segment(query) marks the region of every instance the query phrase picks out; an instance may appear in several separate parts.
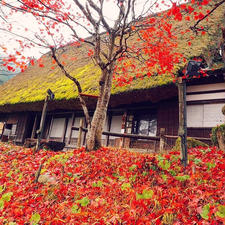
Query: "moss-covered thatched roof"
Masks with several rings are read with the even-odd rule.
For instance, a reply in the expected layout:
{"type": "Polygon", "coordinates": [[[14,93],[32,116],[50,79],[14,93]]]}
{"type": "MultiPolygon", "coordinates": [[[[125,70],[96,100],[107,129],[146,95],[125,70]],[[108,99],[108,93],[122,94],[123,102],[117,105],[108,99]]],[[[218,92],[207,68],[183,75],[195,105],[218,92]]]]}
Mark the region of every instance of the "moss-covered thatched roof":
{"type": "MultiPolygon", "coordinates": [[[[50,88],[55,94],[55,100],[59,102],[65,102],[65,100],[74,101],[77,97],[78,92],[72,81],[65,77],[57,66],[52,64],[52,59],[49,53],[41,57],[41,63],[45,67],[39,67],[39,63],[30,66],[22,73],[21,73],[1,86],[0,105],[0,111],[21,111],[25,104],[28,107],[44,100],[46,96],[46,91],[50,88]]],[[[219,41],[219,27],[222,23],[223,19],[224,8],[222,8],[216,10],[209,18],[202,23],[203,26],[207,25],[208,31],[204,36],[200,34],[196,37],[194,33],[190,32],[184,34],[180,33],[185,30],[195,23],[195,21],[174,21],[178,38],[178,51],[182,53],[188,59],[198,56],[204,56],[206,61],[210,61],[209,53],[216,48],[219,41]],[[193,35],[195,37],[192,41],[191,46],[187,44],[193,35]]],[[[87,48],[84,44],[78,47],[76,46],[67,46],[59,50],[60,60],[65,62],[66,67],[70,74],[78,79],[82,86],[84,94],[98,95],[98,82],[100,71],[98,68],[87,55],[87,48]]],[[[132,82],[132,84],[121,87],[113,85],[112,92],[112,96],[123,95],[136,91],[139,93],[140,90],[150,90],[157,87],[170,87],[173,82],[173,78],[165,75],[163,76],[144,77],[143,79],[137,79],[132,82]]],[[[176,66],[175,74],[180,67],[184,66],[184,63],[176,66]]],[[[219,64],[212,62],[213,66],[217,68],[222,66],[219,64]]]]}

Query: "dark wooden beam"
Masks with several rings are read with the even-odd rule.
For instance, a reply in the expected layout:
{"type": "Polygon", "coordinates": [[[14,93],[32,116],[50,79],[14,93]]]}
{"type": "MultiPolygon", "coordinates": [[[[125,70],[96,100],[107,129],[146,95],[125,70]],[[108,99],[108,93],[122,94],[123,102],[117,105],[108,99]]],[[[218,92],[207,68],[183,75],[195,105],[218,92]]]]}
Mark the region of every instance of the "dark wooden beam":
{"type": "Polygon", "coordinates": [[[38,118],[38,114],[36,114],[35,117],[34,124],[33,125],[31,137],[32,139],[35,138],[36,131],[37,127],[38,118]]]}
{"type": "Polygon", "coordinates": [[[75,117],[75,113],[73,113],[72,116],[72,121],[70,127],[68,127],[69,131],[68,140],[67,144],[69,145],[71,143],[72,131],[72,126],[74,125],[75,117]]]}

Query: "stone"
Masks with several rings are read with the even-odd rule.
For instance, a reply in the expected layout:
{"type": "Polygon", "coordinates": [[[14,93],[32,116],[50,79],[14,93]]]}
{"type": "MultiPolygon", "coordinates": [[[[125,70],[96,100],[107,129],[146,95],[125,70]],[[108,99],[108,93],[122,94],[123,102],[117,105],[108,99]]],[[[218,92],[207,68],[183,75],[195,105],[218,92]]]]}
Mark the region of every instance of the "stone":
{"type": "Polygon", "coordinates": [[[38,180],[39,183],[48,184],[46,183],[51,184],[56,184],[57,183],[57,179],[53,176],[48,173],[44,173],[46,174],[41,174],[38,179],[38,180]]]}

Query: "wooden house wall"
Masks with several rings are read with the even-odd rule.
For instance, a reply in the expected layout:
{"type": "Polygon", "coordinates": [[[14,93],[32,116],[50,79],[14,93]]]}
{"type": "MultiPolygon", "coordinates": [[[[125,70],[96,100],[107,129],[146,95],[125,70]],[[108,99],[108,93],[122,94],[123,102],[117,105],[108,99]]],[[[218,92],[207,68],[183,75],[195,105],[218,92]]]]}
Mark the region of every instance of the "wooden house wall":
{"type": "MultiPolygon", "coordinates": [[[[124,112],[125,114],[134,115],[138,110],[138,114],[142,113],[145,114],[153,111],[157,111],[157,136],[159,136],[160,128],[165,128],[166,134],[168,135],[177,136],[178,134],[179,121],[178,116],[179,114],[178,103],[177,99],[170,99],[172,100],[165,101],[155,104],[151,104],[151,106],[143,106],[135,111],[134,109],[130,111],[125,107],[115,114],[111,111],[107,117],[104,129],[105,131],[109,131],[117,133],[122,133],[124,129],[122,124],[123,122],[124,112]]],[[[65,113],[58,114],[50,113],[52,114],[47,116],[47,120],[45,126],[45,134],[44,138],[49,140],[53,140],[63,142],[68,146],[75,147],[77,142],[78,135],[78,131],[74,130],[70,130],[72,126],[79,127],[81,117],[81,111],[74,114],[71,112],[63,112],[65,113]]],[[[159,143],[155,141],[151,141],[137,140],[138,139],[128,142],[122,143],[132,148],[138,148],[159,149],[159,143]]],[[[210,131],[211,133],[211,128],[198,128],[189,127],[188,130],[188,136],[201,137],[209,137],[210,131]]],[[[109,139],[107,135],[102,137],[103,145],[116,146],[121,146],[121,138],[110,136],[109,139]]],[[[174,145],[175,141],[174,139],[167,139],[167,148],[170,148],[174,145]]],[[[85,135],[83,132],[82,140],[82,144],[84,144],[85,135]]],[[[132,132],[127,130],[126,132],[130,133],[132,132]]]]}
{"type": "Polygon", "coordinates": [[[207,84],[197,85],[193,85],[187,86],[187,102],[200,101],[205,101],[214,100],[214,101],[223,99],[224,101],[225,97],[225,83],[223,82],[224,83],[207,84]]]}
{"type": "MultiPolygon", "coordinates": [[[[84,119],[84,117],[80,115],[79,111],[77,116],[72,114],[74,113],[68,114],[60,114],[56,115],[48,116],[50,118],[50,122],[48,119],[46,122],[44,134],[44,138],[50,140],[56,141],[63,142],[68,146],[76,146],[78,137],[78,131],[76,130],[71,130],[72,126],[75,127],[79,127],[81,118],[82,119],[84,119]]],[[[121,132],[121,127],[122,115],[120,116],[112,116],[111,120],[112,122],[113,123],[109,124],[109,118],[108,115],[105,122],[104,131],[121,132]]],[[[104,135],[102,137],[103,144],[106,145],[108,136],[104,135]]],[[[109,143],[113,144],[114,142],[115,137],[111,136],[109,139],[109,143]]],[[[84,144],[85,137],[85,133],[83,133],[82,136],[82,141],[80,141],[84,144]]]]}
{"type": "MultiPolygon", "coordinates": [[[[224,123],[224,117],[220,115],[220,118],[218,119],[218,108],[225,104],[225,84],[212,84],[212,86],[206,85],[201,86],[197,85],[187,87],[188,132],[188,136],[195,137],[210,137],[211,130],[211,126],[198,125],[199,120],[193,117],[197,116],[202,117],[197,114],[202,111],[197,109],[195,113],[189,109],[201,107],[205,108],[205,115],[207,114],[208,118],[212,118],[213,123],[217,121],[217,119],[222,123],[224,123]],[[214,94],[215,99],[208,99],[209,96],[205,94],[214,94]],[[211,115],[208,109],[215,109],[215,113],[211,115]],[[194,123],[190,123],[191,119],[193,119],[194,123]],[[220,93],[219,97],[216,93],[220,93]]],[[[123,123],[125,112],[129,115],[142,114],[150,113],[152,111],[156,112],[157,118],[157,131],[156,135],[159,136],[160,128],[165,128],[165,132],[167,135],[178,136],[179,119],[178,98],[172,98],[174,99],[165,100],[154,104],[152,103],[139,103],[139,105],[121,107],[120,110],[110,111],[107,117],[104,130],[119,133],[124,132],[123,123]]],[[[69,111],[59,113],[55,112],[49,112],[46,119],[44,134],[44,138],[50,140],[63,141],[69,146],[76,146],[78,131],[72,130],[71,126],[79,127],[80,120],[82,117],[82,113],[78,112],[74,113],[69,111]]],[[[16,143],[23,143],[24,139],[31,136],[32,127],[31,127],[34,122],[35,114],[29,113],[9,114],[5,121],[12,123],[17,122],[16,139],[16,143]]],[[[143,141],[135,140],[126,144],[130,143],[130,147],[139,148],[158,148],[158,144],[154,141],[143,141]]],[[[103,136],[103,143],[104,145],[108,144],[112,146],[117,145],[121,140],[120,138],[103,136]]],[[[167,139],[167,148],[170,148],[174,145],[175,139],[167,139]]],[[[83,132],[82,144],[84,144],[85,135],[83,132]]],[[[132,128],[125,132],[131,133],[132,128]]]]}
{"type": "Polygon", "coordinates": [[[178,131],[179,123],[179,114],[178,101],[176,100],[169,100],[171,101],[167,101],[161,102],[158,106],[158,114],[157,112],[158,118],[158,124],[157,135],[159,135],[160,129],[161,128],[165,128],[165,133],[169,135],[173,135],[176,136],[178,131]]]}
{"type": "Polygon", "coordinates": [[[16,135],[15,142],[21,144],[23,143],[25,138],[27,134],[29,123],[28,125],[29,119],[29,115],[28,113],[18,114],[18,119],[16,131],[16,135]]]}
{"type": "Polygon", "coordinates": [[[3,114],[1,115],[2,121],[4,121],[6,129],[5,127],[5,131],[7,131],[3,133],[3,139],[1,140],[6,141],[11,140],[18,144],[23,144],[25,138],[30,137],[32,130],[34,120],[33,115],[32,113],[25,112],[23,113],[19,113],[3,114]],[[7,128],[7,126],[9,126],[12,128],[7,128]],[[15,127],[15,131],[14,129],[15,127]]]}
{"type": "MultiPolygon", "coordinates": [[[[176,136],[178,135],[179,121],[179,115],[178,100],[176,99],[173,100],[160,102],[158,106],[158,114],[157,112],[158,118],[157,134],[159,137],[160,132],[160,128],[165,128],[165,134],[169,135],[176,136]]],[[[167,139],[166,144],[166,148],[169,148],[175,145],[175,140],[173,139],[167,139]]]]}
{"type": "Polygon", "coordinates": [[[222,112],[222,108],[225,104],[225,82],[219,82],[217,83],[209,84],[193,85],[187,86],[187,116],[188,136],[197,137],[201,137],[210,138],[211,131],[212,127],[225,123],[225,118],[222,112]]]}

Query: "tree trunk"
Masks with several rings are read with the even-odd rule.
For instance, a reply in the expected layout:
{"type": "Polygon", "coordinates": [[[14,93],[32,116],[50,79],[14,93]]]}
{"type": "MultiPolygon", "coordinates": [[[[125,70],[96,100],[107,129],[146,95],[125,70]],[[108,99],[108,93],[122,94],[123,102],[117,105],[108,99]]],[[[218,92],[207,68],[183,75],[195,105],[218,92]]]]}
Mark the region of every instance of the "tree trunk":
{"type": "Polygon", "coordinates": [[[217,134],[217,138],[219,149],[220,149],[224,151],[225,151],[225,138],[224,133],[219,130],[218,129],[216,136],[217,134]]]}
{"type": "Polygon", "coordinates": [[[187,153],[187,130],[186,111],[186,85],[185,81],[182,80],[182,77],[179,77],[178,80],[178,90],[179,108],[179,126],[178,135],[180,136],[181,140],[181,160],[185,168],[187,166],[187,162],[188,158],[187,153]]]}
{"type": "Polygon", "coordinates": [[[96,108],[92,119],[90,128],[88,129],[87,138],[86,148],[88,151],[95,150],[101,147],[102,145],[102,134],[105,122],[108,105],[111,93],[112,79],[112,69],[108,70],[106,69],[102,71],[102,73],[99,93],[99,97],[98,99],[96,108]]]}

